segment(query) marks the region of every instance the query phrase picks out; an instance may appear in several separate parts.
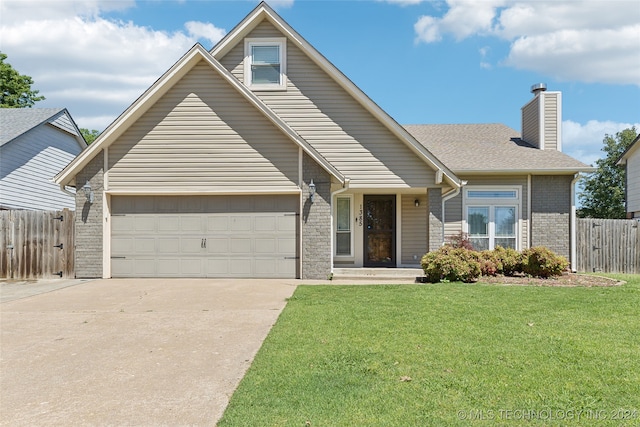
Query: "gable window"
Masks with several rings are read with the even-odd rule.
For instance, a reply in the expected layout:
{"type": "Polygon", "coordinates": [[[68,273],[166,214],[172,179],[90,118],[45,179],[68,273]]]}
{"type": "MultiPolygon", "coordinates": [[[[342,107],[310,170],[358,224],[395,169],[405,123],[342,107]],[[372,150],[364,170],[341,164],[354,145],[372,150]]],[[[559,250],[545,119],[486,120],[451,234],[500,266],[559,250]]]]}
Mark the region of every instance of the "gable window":
{"type": "Polygon", "coordinates": [[[286,77],[285,73],[286,55],[286,38],[272,38],[266,39],[245,39],[245,65],[244,72],[245,84],[250,88],[256,90],[282,90],[286,89],[286,77]]]}
{"type": "Polygon", "coordinates": [[[465,229],[475,250],[493,249],[498,246],[508,248],[519,249],[518,233],[520,205],[519,189],[465,189],[465,205],[464,209],[465,229]]]}
{"type": "Polygon", "coordinates": [[[351,205],[351,197],[338,197],[336,200],[336,218],[335,251],[336,256],[352,256],[352,246],[351,205]]]}

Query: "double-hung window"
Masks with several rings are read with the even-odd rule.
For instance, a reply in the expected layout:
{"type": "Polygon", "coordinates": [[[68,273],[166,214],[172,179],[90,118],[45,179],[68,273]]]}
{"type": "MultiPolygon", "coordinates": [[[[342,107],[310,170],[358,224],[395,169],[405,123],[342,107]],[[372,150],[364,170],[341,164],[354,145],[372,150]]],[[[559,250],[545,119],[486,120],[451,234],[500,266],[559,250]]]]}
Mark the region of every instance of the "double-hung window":
{"type": "Polygon", "coordinates": [[[465,210],[464,214],[466,227],[465,227],[472,245],[477,250],[493,249],[497,246],[508,248],[518,249],[518,230],[520,206],[520,188],[502,188],[480,189],[470,188],[465,190],[465,210]]]}
{"type": "Polygon", "coordinates": [[[254,90],[281,90],[286,89],[286,76],[285,72],[286,56],[286,38],[261,38],[259,39],[245,39],[245,66],[244,70],[245,84],[250,88],[254,90]]]}
{"type": "Polygon", "coordinates": [[[351,202],[352,201],[351,197],[337,197],[336,202],[336,209],[335,216],[336,220],[335,241],[335,252],[336,256],[352,256],[352,245],[351,202]]]}

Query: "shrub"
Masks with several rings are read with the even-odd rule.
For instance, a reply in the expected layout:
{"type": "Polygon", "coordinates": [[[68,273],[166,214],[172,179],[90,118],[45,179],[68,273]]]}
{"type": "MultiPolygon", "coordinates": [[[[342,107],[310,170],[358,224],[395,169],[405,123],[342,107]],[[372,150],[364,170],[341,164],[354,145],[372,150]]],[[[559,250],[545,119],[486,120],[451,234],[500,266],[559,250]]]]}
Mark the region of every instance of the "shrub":
{"type": "Polygon", "coordinates": [[[455,248],[451,246],[444,246],[437,251],[429,252],[422,257],[421,263],[427,281],[433,283],[444,281],[453,281],[472,282],[477,280],[481,273],[480,264],[477,253],[464,248],[455,248]]]}
{"type": "Polygon", "coordinates": [[[498,274],[503,274],[506,276],[512,276],[518,273],[523,273],[524,264],[523,266],[524,260],[523,254],[511,248],[504,248],[498,245],[493,251],[495,256],[499,261],[502,268],[498,270],[498,274]]]}
{"type": "Polygon", "coordinates": [[[474,250],[473,246],[469,238],[467,233],[460,232],[456,235],[448,236],[447,239],[447,244],[455,248],[463,248],[469,250],[474,250]]]}
{"type": "Polygon", "coordinates": [[[563,257],[556,254],[546,247],[539,246],[528,249],[523,252],[524,259],[523,268],[524,273],[537,277],[547,278],[551,276],[557,276],[562,275],[569,265],[569,262],[563,257]]]}
{"type": "Polygon", "coordinates": [[[478,253],[478,259],[480,263],[481,273],[484,276],[495,276],[498,274],[502,274],[503,270],[503,266],[501,260],[497,255],[495,251],[485,250],[478,253]]]}

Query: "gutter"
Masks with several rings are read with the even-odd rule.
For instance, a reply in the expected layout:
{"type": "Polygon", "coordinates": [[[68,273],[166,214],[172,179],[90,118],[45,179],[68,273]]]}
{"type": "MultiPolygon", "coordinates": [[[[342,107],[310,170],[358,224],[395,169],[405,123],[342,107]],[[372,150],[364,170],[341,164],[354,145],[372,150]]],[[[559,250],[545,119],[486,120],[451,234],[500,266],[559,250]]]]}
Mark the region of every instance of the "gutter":
{"type": "Polygon", "coordinates": [[[60,184],[60,187],[61,191],[68,195],[72,196],[75,200],[76,195],[75,193],[71,193],[70,191],[66,189],[67,186],[63,184],[60,184]]]}
{"type": "Polygon", "coordinates": [[[345,177],[342,188],[335,191],[331,192],[330,205],[331,209],[330,218],[330,227],[331,231],[330,236],[330,267],[331,277],[333,277],[334,269],[334,254],[335,250],[334,245],[335,245],[334,220],[333,205],[335,196],[348,190],[350,183],[350,178],[345,177]]]}

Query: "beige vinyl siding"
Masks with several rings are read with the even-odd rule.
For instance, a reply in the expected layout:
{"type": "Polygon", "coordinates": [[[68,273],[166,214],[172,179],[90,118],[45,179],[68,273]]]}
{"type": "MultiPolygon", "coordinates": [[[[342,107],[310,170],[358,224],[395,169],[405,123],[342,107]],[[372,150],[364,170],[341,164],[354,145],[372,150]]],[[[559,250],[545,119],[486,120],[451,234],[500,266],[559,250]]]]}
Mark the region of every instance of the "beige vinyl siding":
{"type": "Polygon", "coordinates": [[[426,195],[401,195],[401,252],[402,256],[401,263],[404,265],[416,265],[420,263],[420,259],[427,251],[427,202],[426,195]],[[420,206],[416,208],[415,203],[416,198],[420,201],[420,206]],[[417,257],[415,260],[414,255],[417,257]]]}
{"type": "MultiPolygon", "coordinates": [[[[528,247],[529,212],[528,201],[528,182],[526,175],[518,176],[512,176],[483,177],[475,176],[460,176],[460,179],[468,181],[467,186],[491,186],[495,185],[510,186],[521,186],[522,190],[520,195],[521,211],[518,216],[522,219],[522,229],[520,232],[521,239],[519,248],[523,249],[528,247]]],[[[445,204],[445,242],[449,236],[453,236],[462,231],[463,209],[463,189],[459,195],[449,200],[445,204]]]]}
{"type": "Polygon", "coordinates": [[[298,166],[298,147],[202,60],[191,70],[114,143],[109,147],[109,190],[130,190],[135,189],[173,191],[255,191],[263,188],[273,191],[297,188],[298,166]]]}
{"type": "MultiPolygon", "coordinates": [[[[350,187],[403,188],[425,187],[435,181],[434,171],[352,97],[302,51],[289,42],[287,46],[287,91],[266,91],[256,92],[259,97],[342,173],[351,179],[350,187]]],[[[242,81],[244,44],[239,42],[220,62],[242,81]]],[[[274,37],[283,36],[271,24],[265,21],[246,37],[274,37]]]]}
{"type": "Polygon", "coordinates": [[[534,145],[536,147],[540,148],[540,119],[539,115],[540,101],[540,97],[537,96],[522,108],[522,139],[530,144],[534,145]]]}
{"type": "Polygon", "coordinates": [[[544,149],[549,149],[558,150],[558,99],[558,93],[545,93],[544,96],[544,149]]]}
{"type": "Polygon", "coordinates": [[[627,176],[626,180],[627,184],[627,212],[634,212],[637,218],[640,214],[640,148],[636,148],[634,152],[628,157],[626,168],[627,172],[627,176]]]}

